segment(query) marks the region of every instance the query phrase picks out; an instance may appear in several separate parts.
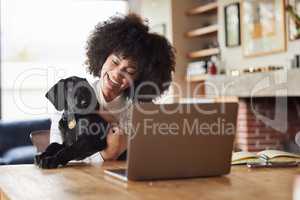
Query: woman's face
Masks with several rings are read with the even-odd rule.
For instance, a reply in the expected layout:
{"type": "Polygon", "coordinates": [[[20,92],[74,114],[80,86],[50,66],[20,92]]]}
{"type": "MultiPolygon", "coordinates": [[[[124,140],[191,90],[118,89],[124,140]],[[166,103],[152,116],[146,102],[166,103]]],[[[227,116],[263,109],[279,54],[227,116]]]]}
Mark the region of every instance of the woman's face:
{"type": "Polygon", "coordinates": [[[137,76],[137,66],[135,63],[128,59],[126,59],[121,56],[117,54],[112,54],[107,57],[107,58],[105,62],[102,67],[101,73],[101,77],[102,83],[101,87],[103,95],[107,102],[112,100],[119,95],[131,85],[136,78],[137,76]]]}

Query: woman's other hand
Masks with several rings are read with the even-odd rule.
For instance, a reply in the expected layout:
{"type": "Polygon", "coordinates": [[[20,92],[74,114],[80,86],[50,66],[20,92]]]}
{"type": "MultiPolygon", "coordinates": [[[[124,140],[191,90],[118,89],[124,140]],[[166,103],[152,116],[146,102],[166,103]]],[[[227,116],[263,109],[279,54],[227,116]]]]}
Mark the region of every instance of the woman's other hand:
{"type": "Polygon", "coordinates": [[[115,160],[126,150],[127,146],[127,137],[124,133],[124,131],[117,126],[111,126],[108,132],[106,140],[107,141],[107,145],[106,149],[105,149],[100,152],[103,159],[104,160],[115,160]]]}

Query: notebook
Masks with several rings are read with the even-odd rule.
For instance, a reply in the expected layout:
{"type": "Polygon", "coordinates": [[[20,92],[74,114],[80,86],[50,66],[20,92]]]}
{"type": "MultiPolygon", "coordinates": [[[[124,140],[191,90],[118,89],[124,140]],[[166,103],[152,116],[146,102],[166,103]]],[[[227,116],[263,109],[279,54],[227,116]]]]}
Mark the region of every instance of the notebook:
{"type": "Polygon", "coordinates": [[[267,160],[266,159],[270,162],[278,163],[282,162],[286,162],[293,161],[300,162],[300,155],[283,151],[277,150],[265,150],[257,153],[253,152],[239,151],[241,152],[234,152],[232,155],[232,160],[231,164],[233,165],[237,165],[251,163],[257,163],[264,162],[267,160]]]}

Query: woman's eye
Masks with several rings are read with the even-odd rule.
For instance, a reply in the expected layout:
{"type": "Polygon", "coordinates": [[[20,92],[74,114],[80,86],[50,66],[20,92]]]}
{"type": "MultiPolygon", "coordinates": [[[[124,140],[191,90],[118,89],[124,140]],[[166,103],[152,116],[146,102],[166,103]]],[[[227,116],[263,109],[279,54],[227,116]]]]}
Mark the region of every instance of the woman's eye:
{"type": "Polygon", "coordinates": [[[114,65],[118,65],[118,62],[114,60],[112,60],[112,61],[114,65]]]}
{"type": "Polygon", "coordinates": [[[136,71],[137,70],[131,69],[127,69],[126,72],[131,75],[134,75],[136,71]]]}

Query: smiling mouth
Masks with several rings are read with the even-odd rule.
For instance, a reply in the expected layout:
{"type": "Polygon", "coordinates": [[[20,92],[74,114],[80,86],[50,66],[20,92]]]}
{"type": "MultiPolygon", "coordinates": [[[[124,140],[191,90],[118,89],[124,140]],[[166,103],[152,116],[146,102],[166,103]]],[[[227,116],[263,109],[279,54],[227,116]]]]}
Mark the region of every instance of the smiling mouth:
{"type": "Polygon", "coordinates": [[[121,85],[121,84],[117,82],[110,78],[108,72],[107,74],[107,79],[110,84],[115,87],[120,87],[121,85]]]}

